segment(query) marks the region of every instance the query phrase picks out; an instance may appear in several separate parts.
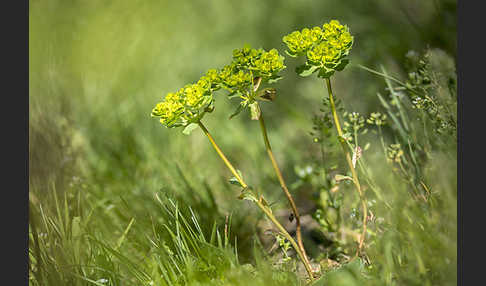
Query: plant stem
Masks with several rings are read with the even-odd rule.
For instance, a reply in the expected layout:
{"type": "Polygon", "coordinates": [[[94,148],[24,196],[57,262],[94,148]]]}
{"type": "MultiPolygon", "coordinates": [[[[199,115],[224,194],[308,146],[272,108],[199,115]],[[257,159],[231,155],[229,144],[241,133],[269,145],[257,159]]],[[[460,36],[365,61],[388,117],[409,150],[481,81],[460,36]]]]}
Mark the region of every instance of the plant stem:
{"type": "Polygon", "coordinates": [[[279,168],[275,158],[269,141],[268,136],[266,129],[262,111],[260,114],[259,121],[264,141],[267,153],[269,157],[278,179],[282,189],[284,192],[289,202],[293,212],[296,222],[296,232],[297,242],[305,260],[306,260],[306,263],[310,264],[303,243],[302,239],[301,230],[300,216],[298,210],[294,201],[287,187],[281,172],[279,168]]]}
{"type": "Polygon", "coordinates": [[[199,120],[198,124],[208,138],[214,148],[231,172],[242,186],[244,188],[248,187],[247,185],[240,176],[219,147],[216,143],[211,135],[205,126],[199,120]]]}
{"type": "MultiPolygon", "coordinates": [[[[314,279],[312,269],[306,259],[304,255],[295,241],[291,236],[285,229],[278,221],[271,211],[271,209],[263,204],[262,199],[253,200],[259,208],[263,211],[279,230],[282,234],[292,245],[295,250],[302,261],[312,282],[314,279]]],[[[198,124],[208,138],[214,148],[218,154],[235,177],[244,189],[248,187],[248,186],[237,172],[236,170],[226,157],[213,138],[205,126],[199,120],[198,124]]]]}
{"type": "Polygon", "coordinates": [[[387,150],[384,140],[382,131],[381,126],[382,125],[378,125],[378,130],[380,139],[384,154],[385,160],[387,159],[387,150]]]}
{"type": "Polygon", "coordinates": [[[357,173],[353,165],[350,152],[345,143],[342,130],[339,121],[334,101],[331,85],[330,79],[326,78],[327,89],[328,91],[331,108],[332,113],[335,124],[338,134],[340,143],[345,154],[346,160],[348,164],[352,174],[353,182],[359,194],[363,210],[363,229],[362,234],[360,238],[357,254],[358,255],[361,250],[363,246],[366,233],[367,223],[367,207],[366,200],[362,191],[358,178],[357,173]]]}

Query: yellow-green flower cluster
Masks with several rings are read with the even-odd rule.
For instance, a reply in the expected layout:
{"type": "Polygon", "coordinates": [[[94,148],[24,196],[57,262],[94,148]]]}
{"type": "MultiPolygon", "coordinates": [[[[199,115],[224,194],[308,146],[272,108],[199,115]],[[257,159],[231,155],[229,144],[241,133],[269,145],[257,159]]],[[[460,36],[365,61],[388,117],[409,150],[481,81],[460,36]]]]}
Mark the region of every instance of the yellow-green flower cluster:
{"type": "Polygon", "coordinates": [[[204,84],[202,81],[206,82],[207,86],[213,91],[217,90],[221,87],[219,85],[221,81],[218,72],[216,69],[209,69],[205,75],[201,77],[199,81],[198,80],[198,84],[202,85],[204,84]]]}
{"type": "Polygon", "coordinates": [[[151,116],[160,118],[160,122],[165,126],[170,128],[171,127],[186,126],[191,123],[195,123],[201,119],[206,112],[210,112],[213,101],[212,92],[219,88],[219,78],[216,70],[209,70],[206,74],[199,79],[196,83],[187,85],[182,88],[178,91],[174,93],[168,93],[162,102],[158,103],[152,111],[151,116]]]}
{"type": "Polygon", "coordinates": [[[316,65],[327,65],[328,67],[330,63],[333,64],[339,61],[341,54],[339,50],[334,48],[327,43],[329,42],[322,42],[308,51],[307,52],[307,58],[310,63],[316,65]]]}
{"type": "Polygon", "coordinates": [[[273,80],[279,78],[278,73],[285,68],[284,63],[284,57],[280,55],[276,49],[268,51],[261,49],[254,49],[249,46],[233,50],[233,59],[231,63],[223,68],[220,72],[219,75],[223,87],[231,91],[243,91],[251,86],[254,78],[260,77],[264,81],[273,80]]]}
{"type": "Polygon", "coordinates": [[[158,103],[152,111],[151,116],[154,117],[160,117],[160,122],[164,125],[168,127],[172,127],[178,120],[183,112],[184,108],[183,102],[181,99],[181,95],[178,91],[177,93],[168,93],[163,101],[158,103]]]}
{"type": "Polygon", "coordinates": [[[169,127],[187,126],[191,123],[196,123],[201,120],[205,113],[213,111],[213,92],[222,88],[229,90],[232,94],[236,94],[246,98],[248,103],[254,99],[248,95],[253,94],[252,88],[255,78],[260,77],[263,81],[279,80],[278,72],[285,68],[283,62],[284,58],[278,54],[277,50],[273,49],[268,52],[262,49],[252,49],[249,45],[233,51],[233,58],[230,64],[222,68],[219,72],[215,69],[211,69],[195,83],[191,84],[185,86],[175,93],[168,93],[162,102],[158,103],[152,111],[152,117],[158,117],[164,126],[169,127]]]}
{"type": "Polygon", "coordinates": [[[328,42],[332,46],[338,50],[345,51],[350,49],[353,41],[353,37],[351,35],[347,26],[341,25],[339,21],[335,20],[331,20],[330,22],[323,25],[323,39],[328,42]]]}
{"type": "Polygon", "coordinates": [[[316,26],[311,29],[305,28],[301,31],[295,31],[290,34],[283,37],[283,41],[287,44],[291,56],[303,54],[316,43],[321,41],[323,34],[322,29],[316,26]]]}
{"type": "Polygon", "coordinates": [[[324,77],[328,77],[333,74],[335,70],[342,70],[349,60],[345,59],[348,55],[353,43],[353,37],[349,32],[348,27],[340,24],[338,20],[332,20],[328,23],[323,24],[322,28],[316,27],[311,29],[305,28],[301,31],[295,31],[290,34],[283,37],[283,42],[287,45],[288,49],[287,54],[294,57],[305,55],[307,59],[306,64],[298,69],[299,73],[304,76],[309,75],[318,70],[320,70],[319,76],[324,77]]]}
{"type": "Polygon", "coordinates": [[[219,75],[220,81],[223,87],[231,91],[242,90],[246,88],[251,85],[252,81],[252,77],[250,73],[246,70],[238,69],[236,63],[231,64],[226,66],[220,71],[219,75]]]}
{"type": "Polygon", "coordinates": [[[279,72],[285,68],[284,63],[284,58],[280,55],[276,49],[273,49],[267,52],[261,50],[260,56],[253,61],[253,65],[249,68],[255,72],[256,72],[256,75],[265,78],[269,78],[275,75],[279,72]]]}
{"type": "Polygon", "coordinates": [[[242,67],[246,67],[250,65],[251,65],[251,61],[260,56],[261,50],[252,49],[249,45],[246,45],[242,48],[233,50],[233,63],[237,66],[241,68],[242,67]]]}

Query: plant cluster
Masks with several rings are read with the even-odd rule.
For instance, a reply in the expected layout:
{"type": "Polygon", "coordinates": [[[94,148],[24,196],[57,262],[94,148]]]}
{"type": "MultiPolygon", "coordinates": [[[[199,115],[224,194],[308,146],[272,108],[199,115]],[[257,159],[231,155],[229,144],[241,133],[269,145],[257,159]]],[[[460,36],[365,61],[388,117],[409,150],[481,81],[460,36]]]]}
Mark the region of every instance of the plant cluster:
{"type": "Polygon", "coordinates": [[[220,71],[210,70],[194,84],[188,85],[176,93],[169,93],[162,102],[158,103],[152,111],[151,116],[160,118],[160,122],[168,128],[181,126],[185,127],[183,133],[188,134],[194,129],[198,127],[204,132],[220,157],[234,176],[229,182],[242,188],[239,198],[254,202],[268,217],[295,249],[303,263],[312,281],[314,275],[305,251],[301,235],[299,214],[294,201],[288,190],[272,151],[258,101],[272,101],[275,97],[275,89],[265,89],[257,92],[262,82],[273,83],[282,78],[277,74],[285,68],[284,57],[280,55],[276,49],[268,51],[261,49],[253,49],[247,45],[240,49],[234,49],[231,63],[223,67],[220,71]],[[229,98],[238,97],[242,99],[237,109],[230,118],[240,113],[242,109],[249,106],[252,120],[259,120],[263,138],[267,152],[281,186],[291,206],[297,225],[297,243],[277,220],[273,214],[270,206],[263,196],[255,194],[253,190],[244,180],[241,172],[234,167],[217,144],[201,120],[206,113],[214,110],[214,97],[213,93],[222,88],[229,91],[229,98]]]}
{"type": "MultiPolygon", "coordinates": [[[[245,45],[242,49],[234,49],[231,63],[219,70],[211,69],[195,83],[191,84],[185,86],[175,93],[171,92],[166,95],[163,101],[157,104],[153,109],[151,115],[153,117],[159,117],[162,124],[168,128],[177,127],[188,127],[191,123],[198,124],[206,113],[214,111],[214,92],[222,88],[229,91],[229,97],[238,96],[244,100],[239,107],[245,107],[253,103],[258,99],[263,100],[272,100],[273,93],[266,90],[257,94],[255,93],[257,86],[262,82],[273,83],[277,81],[282,77],[277,74],[285,68],[284,61],[284,57],[280,55],[276,49],[268,50],[251,48],[249,45],[245,45]]],[[[242,110],[239,108],[232,116],[234,116],[242,110]]]]}
{"type": "Polygon", "coordinates": [[[348,27],[336,20],[332,20],[328,23],[323,24],[322,28],[316,27],[300,31],[295,31],[290,34],[283,37],[283,41],[289,50],[285,52],[292,57],[297,57],[302,55],[306,55],[306,63],[296,68],[296,72],[303,77],[308,76],[319,70],[317,77],[325,79],[328,94],[330,110],[337,133],[337,137],[340,143],[346,159],[349,168],[351,172],[351,177],[348,177],[353,183],[360,198],[363,213],[362,224],[362,231],[357,252],[358,255],[362,249],[366,235],[367,222],[368,218],[367,211],[367,204],[365,196],[359,180],[355,165],[361,154],[361,148],[358,146],[353,147],[350,143],[353,135],[349,132],[351,127],[355,140],[357,140],[357,131],[364,126],[364,118],[359,118],[359,114],[350,114],[351,123],[345,122],[344,130],[341,126],[332,89],[330,78],[337,71],[341,71],[350,62],[347,58],[353,44],[354,38],[350,33],[348,27]]]}
{"type": "MultiPolygon", "coordinates": [[[[170,93],[166,96],[164,101],[156,105],[152,112],[152,117],[160,117],[160,122],[167,127],[185,126],[183,133],[187,134],[195,128],[199,126],[206,135],[221,158],[234,176],[230,182],[243,188],[239,199],[246,199],[254,202],[272,221],[296,250],[305,266],[311,280],[313,279],[313,272],[306,254],[301,235],[300,217],[295,203],[287,187],[272,151],[258,100],[273,101],[276,93],[274,89],[265,89],[257,92],[262,83],[273,83],[282,78],[277,74],[285,68],[284,57],[280,55],[276,49],[268,51],[261,49],[252,49],[249,45],[242,48],[234,50],[231,63],[225,66],[219,71],[211,70],[194,84],[185,87],[176,93],[170,93]],[[258,197],[243,179],[242,174],[231,164],[201,121],[202,117],[208,112],[213,111],[213,92],[221,88],[229,91],[229,98],[238,97],[242,99],[237,109],[230,117],[237,115],[246,107],[250,107],[251,118],[259,121],[267,153],[282,188],[292,209],[293,215],[296,220],[296,243],[273,215],[270,207],[262,195],[258,197]]],[[[293,57],[305,54],[307,58],[307,63],[296,70],[299,74],[305,76],[319,70],[318,77],[325,78],[329,94],[329,101],[334,122],[338,133],[338,137],[352,173],[352,180],[359,194],[363,209],[363,232],[360,239],[357,255],[362,248],[366,234],[367,209],[364,196],[355,169],[356,160],[360,158],[360,148],[353,149],[353,159],[352,159],[342,130],[338,118],[329,79],[336,70],[342,70],[348,62],[347,56],[353,43],[353,39],[347,26],[343,26],[336,19],[319,27],[294,32],[282,38],[289,48],[288,54],[293,57]]],[[[349,130],[351,123],[356,138],[356,133],[364,124],[364,118],[354,113],[349,116],[352,123],[345,122],[345,131],[349,130]]]]}
{"type": "Polygon", "coordinates": [[[311,28],[305,28],[300,31],[295,31],[283,37],[283,40],[289,50],[285,52],[291,57],[306,56],[306,63],[298,67],[296,71],[302,76],[307,76],[319,70],[318,77],[325,78],[329,78],[336,71],[340,71],[347,65],[349,61],[346,57],[349,55],[354,39],[351,35],[347,26],[341,24],[336,20],[332,20],[328,23],[323,24],[322,28],[318,26],[311,28]]]}
{"type": "Polygon", "coordinates": [[[421,55],[419,55],[413,51],[406,55],[412,70],[408,74],[408,79],[405,84],[413,107],[418,110],[423,111],[429,118],[432,122],[436,132],[454,135],[456,135],[457,115],[454,107],[456,94],[456,80],[454,75],[438,70],[433,64],[432,59],[439,57],[430,50],[421,55]]]}
{"type": "MultiPolygon", "coordinates": [[[[262,83],[273,83],[281,79],[280,72],[285,69],[284,58],[274,49],[267,51],[244,46],[242,49],[234,49],[231,62],[219,70],[211,69],[195,83],[186,86],[175,93],[168,93],[163,102],[158,103],[152,111],[152,117],[159,117],[162,124],[167,127],[185,127],[183,134],[187,134],[195,128],[199,126],[208,138],[214,148],[234,176],[229,182],[242,188],[239,198],[254,202],[279,230],[276,238],[285,255],[285,261],[288,261],[287,250],[292,246],[303,263],[311,281],[314,279],[314,271],[311,266],[302,242],[299,213],[272,152],[261,110],[258,101],[274,101],[276,93],[275,89],[258,90],[262,83]],[[241,112],[245,107],[250,107],[251,119],[259,121],[267,153],[283,190],[293,211],[292,216],[296,221],[296,241],[275,217],[270,206],[262,194],[258,194],[247,184],[242,175],[226,157],[201,121],[205,114],[214,111],[214,92],[221,89],[228,91],[227,98],[241,98],[240,103],[230,119],[241,112]]],[[[334,258],[340,255],[349,258],[347,250],[342,248],[350,242],[343,237],[349,236],[358,243],[356,256],[365,257],[365,239],[377,235],[368,228],[368,221],[374,222],[375,230],[380,228],[374,215],[375,200],[368,201],[364,190],[371,189],[378,199],[383,199],[380,191],[361,154],[369,148],[369,143],[362,149],[358,141],[359,136],[368,133],[368,126],[377,127],[386,160],[393,164],[398,164],[408,181],[416,188],[420,184],[427,188],[421,177],[421,167],[417,161],[415,152],[410,140],[413,126],[409,126],[409,121],[397,91],[390,83],[389,76],[383,73],[392,98],[390,103],[377,94],[388,114],[374,112],[367,118],[356,112],[348,112],[339,106],[339,100],[334,98],[330,78],[335,72],[343,69],[349,62],[348,57],[354,39],[347,26],[341,24],[335,19],[320,27],[306,28],[300,31],[295,31],[283,37],[283,41],[287,46],[287,54],[292,57],[306,56],[306,63],[295,70],[300,76],[308,76],[318,71],[317,77],[325,80],[329,98],[324,99],[323,117],[314,117],[313,141],[321,144],[322,159],[324,163],[325,144],[340,143],[350,173],[338,174],[336,165],[327,170],[323,165],[313,171],[305,172],[293,186],[312,181],[316,172],[326,180],[311,184],[318,185],[320,192],[317,202],[318,207],[313,217],[335,243],[331,253],[334,258]],[[342,185],[350,182],[357,192],[362,213],[358,207],[349,208],[347,216],[343,215],[344,195],[339,191],[342,185]],[[399,135],[395,143],[386,147],[382,129],[386,124],[389,116],[395,124],[399,135]],[[351,220],[351,231],[345,229],[343,224],[348,216],[351,220]],[[411,174],[403,164],[411,164],[415,169],[415,174],[411,174]],[[345,117],[341,128],[340,116],[345,117]],[[408,144],[407,152],[401,147],[408,144]],[[392,110],[397,107],[398,112],[392,110]]],[[[416,90],[424,81],[420,83],[409,84],[405,88],[417,94],[416,90]]],[[[419,97],[414,96],[413,107],[420,109],[428,109],[418,103],[419,97]]]]}

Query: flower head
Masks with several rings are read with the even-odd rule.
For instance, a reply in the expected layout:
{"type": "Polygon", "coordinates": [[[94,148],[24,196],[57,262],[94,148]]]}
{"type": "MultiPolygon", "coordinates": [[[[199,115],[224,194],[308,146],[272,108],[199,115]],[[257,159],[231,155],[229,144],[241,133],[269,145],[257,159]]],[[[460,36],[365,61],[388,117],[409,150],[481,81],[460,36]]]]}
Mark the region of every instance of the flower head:
{"type": "Polygon", "coordinates": [[[275,49],[266,52],[262,50],[260,56],[253,61],[253,65],[249,68],[255,71],[256,75],[265,78],[269,78],[275,75],[279,72],[285,68],[283,61],[285,61],[283,57],[279,55],[278,51],[275,49]]]}
{"type": "Polygon", "coordinates": [[[305,28],[301,31],[295,31],[290,34],[283,37],[283,41],[287,44],[291,56],[301,55],[308,51],[312,46],[321,41],[323,34],[323,30],[319,27],[313,27],[313,29],[305,28]]]}
{"type": "Polygon", "coordinates": [[[353,43],[353,37],[349,32],[348,27],[340,24],[338,20],[332,20],[328,23],[324,23],[322,27],[314,27],[311,29],[305,28],[301,31],[295,31],[283,37],[283,42],[287,45],[288,51],[286,51],[290,56],[295,57],[305,55],[307,60],[306,64],[297,68],[298,73],[303,76],[307,76],[319,70],[319,77],[330,77],[336,71],[342,70],[348,62],[346,58],[348,55],[353,43]]]}
{"type": "Polygon", "coordinates": [[[213,97],[212,93],[216,87],[216,83],[219,77],[214,77],[214,71],[210,70],[195,83],[191,84],[185,86],[175,93],[168,93],[162,102],[158,103],[153,109],[151,115],[153,117],[159,117],[162,124],[168,128],[182,126],[186,126],[191,123],[196,123],[203,117],[206,112],[212,111],[213,97]]]}
{"type": "Polygon", "coordinates": [[[222,68],[218,75],[222,86],[226,89],[232,92],[238,92],[245,95],[252,85],[255,78],[260,78],[264,81],[269,81],[278,79],[279,77],[278,73],[285,68],[284,61],[284,57],[280,55],[276,49],[266,51],[263,49],[256,49],[252,48],[248,45],[245,45],[242,49],[234,49],[231,63],[222,68]]]}
{"type": "Polygon", "coordinates": [[[251,75],[248,71],[243,69],[239,69],[234,62],[226,66],[220,71],[219,76],[220,77],[222,86],[226,89],[232,92],[233,91],[243,90],[251,85],[252,79],[251,75]]]}
{"type": "Polygon", "coordinates": [[[257,100],[272,101],[275,97],[275,91],[268,88],[257,92],[258,89],[262,83],[272,83],[281,79],[279,72],[285,69],[284,61],[284,57],[280,55],[276,49],[272,49],[268,51],[261,48],[257,49],[251,48],[248,44],[242,48],[233,50],[231,62],[220,70],[218,74],[219,82],[219,86],[229,91],[228,97],[237,97],[242,99],[236,110],[229,118],[232,118],[241,112],[244,108],[249,106],[252,114],[252,119],[258,119],[259,110],[256,102],[257,100]]]}
{"type": "Polygon", "coordinates": [[[175,124],[183,112],[184,108],[183,100],[180,100],[180,94],[176,93],[168,93],[165,98],[165,100],[157,104],[153,109],[151,113],[152,117],[160,117],[160,122],[166,126],[170,127],[175,124]]]}

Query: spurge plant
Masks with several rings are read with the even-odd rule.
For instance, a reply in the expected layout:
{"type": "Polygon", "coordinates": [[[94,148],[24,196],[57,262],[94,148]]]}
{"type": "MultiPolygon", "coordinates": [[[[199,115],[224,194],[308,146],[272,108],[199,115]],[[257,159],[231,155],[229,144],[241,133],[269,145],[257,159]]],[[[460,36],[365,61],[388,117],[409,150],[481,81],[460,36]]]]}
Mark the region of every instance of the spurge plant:
{"type": "MultiPolygon", "coordinates": [[[[296,205],[289,191],[276,160],[271,147],[259,101],[273,101],[276,97],[276,90],[272,88],[258,89],[264,84],[272,84],[281,79],[280,72],[285,69],[284,58],[275,48],[269,51],[252,48],[246,45],[242,49],[234,49],[231,63],[218,70],[210,69],[197,82],[185,86],[175,93],[168,93],[163,101],[157,104],[153,109],[151,115],[158,118],[163,125],[169,128],[184,127],[183,133],[188,134],[194,129],[199,127],[207,137],[217,153],[234,176],[229,181],[242,189],[239,198],[251,201],[267,216],[278,229],[283,237],[288,240],[297,253],[305,267],[310,279],[314,280],[314,275],[302,241],[300,218],[296,205]],[[228,98],[239,98],[240,102],[236,110],[231,114],[230,119],[249,107],[252,120],[258,120],[267,153],[279,181],[281,187],[289,203],[296,221],[296,242],[274,215],[268,203],[261,194],[256,194],[255,190],[244,180],[241,172],[234,167],[217,144],[206,127],[202,122],[203,117],[214,110],[214,104],[215,92],[221,89],[226,90],[228,98]]],[[[348,27],[341,25],[336,19],[320,27],[306,28],[301,31],[296,31],[282,38],[288,49],[286,53],[291,57],[306,56],[306,63],[298,67],[296,71],[302,76],[308,76],[318,71],[318,78],[325,78],[334,121],[341,145],[352,174],[352,180],[360,196],[363,209],[363,232],[359,241],[358,254],[362,247],[366,232],[367,209],[365,197],[360,185],[354,163],[351,157],[352,151],[347,144],[342,131],[334,102],[330,79],[334,72],[342,70],[349,61],[347,57],[353,43],[353,38],[349,32],[348,27]]]]}

